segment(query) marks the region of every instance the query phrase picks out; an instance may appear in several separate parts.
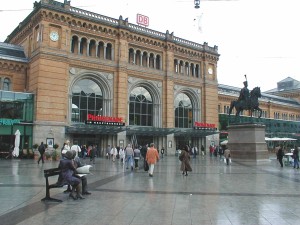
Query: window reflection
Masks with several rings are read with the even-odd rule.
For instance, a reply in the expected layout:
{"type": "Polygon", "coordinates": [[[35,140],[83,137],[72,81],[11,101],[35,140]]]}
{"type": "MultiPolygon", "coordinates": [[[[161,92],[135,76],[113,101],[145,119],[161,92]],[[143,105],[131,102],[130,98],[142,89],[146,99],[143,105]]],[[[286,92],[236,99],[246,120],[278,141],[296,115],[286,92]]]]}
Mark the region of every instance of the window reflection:
{"type": "Polygon", "coordinates": [[[153,124],[152,118],[154,117],[152,116],[153,110],[153,105],[152,98],[150,94],[145,88],[141,87],[135,87],[130,94],[129,113],[129,125],[150,126],[154,125],[153,124]]]}
{"type": "Polygon", "coordinates": [[[102,115],[103,102],[103,98],[101,89],[97,83],[92,80],[88,79],[83,79],[75,83],[72,89],[72,114],[71,118],[72,122],[85,122],[86,119],[88,114],[97,115],[102,115]]]}
{"type": "Polygon", "coordinates": [[[183,93],[181,93],[176,96],[174,104],[175,108],[175,127],[180,128],[192,128],[193,126],[193,110],[190,98],[185,94],[183,93]]]}

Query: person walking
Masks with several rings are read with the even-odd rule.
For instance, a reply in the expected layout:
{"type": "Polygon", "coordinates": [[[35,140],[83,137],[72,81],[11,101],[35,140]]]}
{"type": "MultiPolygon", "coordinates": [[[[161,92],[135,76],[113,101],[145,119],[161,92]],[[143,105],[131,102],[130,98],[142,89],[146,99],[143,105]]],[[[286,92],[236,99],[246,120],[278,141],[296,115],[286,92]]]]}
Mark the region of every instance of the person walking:
{"type": "Polygon", "coordinates": [[[179,157],[180,162],[181,160],[181,165],[180,170],[181,170],[183,175],[188,176],[188,171],[192,171],[192,169],[190,165],[190,160],[189,147],[186,145],[183,150],[182,152],[181,150],[181,155],[179,157]]]}
{"type": "Polygon", "coordinates": [[[141,154],[140,150],[137,146],[134,150],[134,155],[135,169],[139,169],[138,161],[139,161],[141,154]]]}
{"type": "Polygon", "coordinates": [[[45,149],[46,149],[44,144],[42,141],[40,145],[38,148],[38,150],[40,154],[40,156],[38,160],[38,165],[40,161],[41,159],[43,164],[44,162],[44,157],[45,149]]]}
{"type": "Polygon", "coordinates": [[[116,147],[114,145],[111,149],[110,154],[112,157],[112,161],[115,162],[118,152],[116,147]]]}
{"type": "Polygon", "coordinates": [[[149,176],[152,177],[153,177],[153,175],[154,167],[156,163],[159,159],[159,157],[157,149],[155,147],[154,143],[152,143],[151,142],[150,147],[147,151],[146,156],[146,161],[148,162],[149,168],[149,176]]]}
{"type": "Polygon", "coordinates": [[[127,169],[129,168],[129,164],[131,166],[131,170],[133,170],[133,158],[134,152],[131,146],[131,144],[128,144],[125,150],[125,154],[126,168],[127,169]]]}
{"type": "Polygon", "coordinates": [[[120,162],[124,164],[125,154],[123,147],[120,147],[119,153],[120,161],[120,162]]]}
{"type": "Polygon", "coordinates": [[[80,153],[81,155],[82,150],[79,145],[75,144],[71,146],[70,150],[74,150],[76,153],[76,157],[79,157],[80,153]]]}
{"type": "Polygon", "coordinates": [[[165,151],[164,147],[162,147],[161,152],[161,157],[163,158],[164,157],[164,153],[165,151]]]}
{"type": "Polygon", "coordinates": [[[61,151],[62,158],[64,158],[67,151],[70,151],[70,146],[69,145],[70,141],[68,139],[63,145],[61,151]]]}
{"type": "Polygon", "coordinates": [[[295,146],[295,148],[293,152],[294,166],[295,169],[297,167],[298,170],[299,168],[299,151],[297,146],[295,146]]]}
{"type": "Polygon", "coordinates": [[[204,145],[201,145],[201,153],[203,157],[205,154],[205,149],[204,145]]]}
{"type": "Polygon", "coordinates": [[[280,146],[277,153],[277,158],[281,166],[282,168],[283,166],[283,162],[282,161],[284,154],[283,149],[281,144],[280,146]]]}
{"type": "Polygon", "coordinates": [[[91,148],[89,156],[90,156],[90,162],[94,162],[92,163],[95,164],[96,153],[96,149],[95,145],[91,145],[91,148]]]}
{"type": "Polygon", "coordinates": [[[230,151],[227,147],[224,152],[224,156],[226,161],[226,163],[228,166],[230,161],[231,155],[230,151]]]}
{"type": "Polygon", "coordinates": [[[110,154],[111,148],[109,144],[106,149],[106,158],[109,159],[110,159],[110,154]]]}
{"type": "Polygon", "coordinates": [[[214,152],[214,146],[210,145],[209,149],[210,155],[210,157],[212,157],[214,152]]]}
{"type": "Polygon", "coordinates": [[[196,158],[196,147],[194,145],[192,148],[192,152],[193,158],[196,158]]]}

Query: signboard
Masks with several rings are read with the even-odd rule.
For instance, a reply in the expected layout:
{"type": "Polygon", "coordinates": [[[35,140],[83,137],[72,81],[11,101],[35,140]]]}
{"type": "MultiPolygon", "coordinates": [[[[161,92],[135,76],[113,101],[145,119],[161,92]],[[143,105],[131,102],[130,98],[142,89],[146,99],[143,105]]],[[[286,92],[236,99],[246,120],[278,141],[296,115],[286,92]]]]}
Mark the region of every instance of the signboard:
{"type": "Polygon", "coordinates": [[[122,118],[118,117],[99,116],[91,115],[93,114],[88,114],[88,117],[86,121],[85,120],[85,124],[97,125],[101,125],[118,126],[125,126],[125,123],[124,123],[122,118]]]}
{"type": "Polygon", "coordinates": [[[211,130],[215,130],[217,129],[215,124],[212,124],[200,122],[195,122],[194,125],[194,129],[200,129],[211,130]]]}
{"type": "Polygon", "coordinates": [[[138,14],[137,15],[137,21],[136,19],[137,24],[142,25],[146,27],[149,26],[149,17],[144,15],[138,14]]]}
{"type": "Polygon", "coordinates": [[[18,119],[12,119],[0,118],[0,125],[9,125],[20,124],[20,120],[18,119]]]}

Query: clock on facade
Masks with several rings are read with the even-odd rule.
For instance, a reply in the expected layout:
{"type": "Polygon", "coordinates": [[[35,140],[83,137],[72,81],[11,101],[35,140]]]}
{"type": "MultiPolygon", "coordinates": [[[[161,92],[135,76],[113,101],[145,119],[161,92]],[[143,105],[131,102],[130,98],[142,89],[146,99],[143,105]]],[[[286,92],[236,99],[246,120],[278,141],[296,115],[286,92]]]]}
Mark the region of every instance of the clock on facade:
{"type": "Polygon", "coordinates": [[[211,68],[209,68],[208,71],[209,74],[213,74],[213,69],[211,68]]]}
{"type": "Polygon", "coordinates": [[[50,39],[53,41],[57,41],[59,38],[59,36],[57,32],[53,31],[50,33],[50,39]]]}

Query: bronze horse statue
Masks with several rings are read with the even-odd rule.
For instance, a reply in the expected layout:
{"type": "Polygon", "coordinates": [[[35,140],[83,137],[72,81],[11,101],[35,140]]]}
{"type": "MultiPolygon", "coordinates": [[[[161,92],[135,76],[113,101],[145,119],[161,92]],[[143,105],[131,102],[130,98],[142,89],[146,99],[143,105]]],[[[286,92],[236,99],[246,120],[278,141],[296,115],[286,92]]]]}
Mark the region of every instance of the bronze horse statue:
{"type": "Polygon", "coordinates": [[[259,108],[259,103],[258,99],[259,97],[260,99],[261,95],[260,87],[256,87],[250,92],[250,96],[248,101],[240,100],[231,101],[230,109],[228,114],[230,115],[234,107],[236,111],[236,116],[239,116],[240,112],[241,112],[244,110],[249,110],[252,118],[252,114],[254,110],[258,111],[259,113],[258,119],[259,118],[260,118],[262,114],[262,110],[263,109],[259,108]]]}

